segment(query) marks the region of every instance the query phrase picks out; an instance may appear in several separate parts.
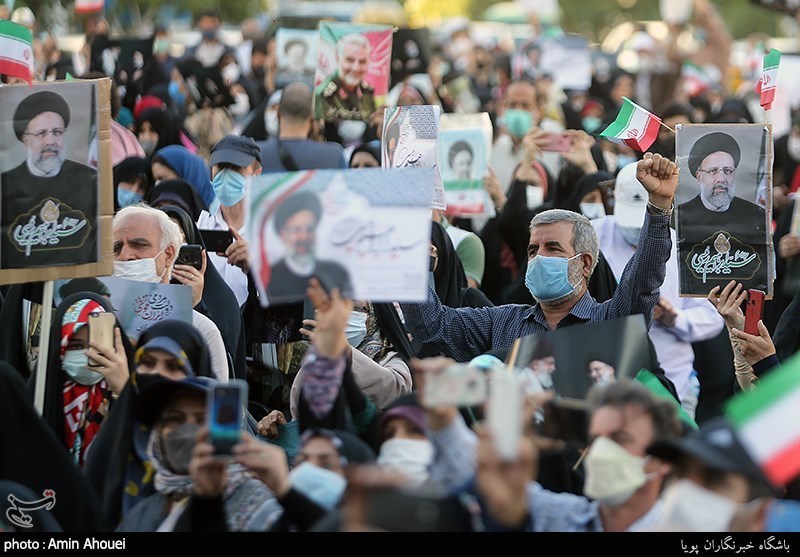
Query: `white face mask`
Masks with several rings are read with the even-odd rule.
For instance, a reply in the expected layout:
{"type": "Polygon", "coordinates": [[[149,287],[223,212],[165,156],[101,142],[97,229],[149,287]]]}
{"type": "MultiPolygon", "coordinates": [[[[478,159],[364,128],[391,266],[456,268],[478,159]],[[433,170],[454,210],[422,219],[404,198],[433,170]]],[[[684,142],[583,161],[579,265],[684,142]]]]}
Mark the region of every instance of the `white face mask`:
{"type": "Polygon", "coordinates": [[[665,532],[669,531],[694,532],[724,532],[728,531],[738,505],[726,497],[704,488],[689,479],[681,479],[676,481],[664,490],[662,497],[663,505],[661,513],[652,530],[665,532]]]}
{"type": "Polygon", "coordinates": [[[336,507],[346,487],[346,480],[341,475],[308,462],[304,462],[292,469],[288,476],[293,487],[324,508],[331,510],[336,507]]]}
{"type": "Polygon", "coordinates": [[[164,250],[161,250],[155,257],[125,261],[115,261],[114,268],[114,276],[125,279],[153,283],[159,283],[167,271],[166,267],[160,276],[157,272],[156,259],[164,250]]]}
{"type": "Polygon", "coordinates": [[[637,227],[618,227],[624,239],[627,244],[633,247],[637,246],[640,233],[641,229],[637,227]]]}
{"type": "Polygon", "coordinates": [[[544,190],[541,186],[537,186],[530,185],[526,187],[526,201],[528,209],[534,209],[540,206],[544,201],[544,190]]]}
{"type": "Polygon", "coordinates": [[[241,71],[238,64],[228,64],[222,69],[221,73],[223,78],[227,84],[232,84],[237,83],[241,75],[241,71]]]}
{"type": "Polygon", "coordinates": [[[351,313],[346,326],[345,334],[351,346],[358,347],[366,336],[367,330],[366,324],[367,314],[362,311],[351,311],[351,313]]]}
{"type": "Polygon", "coordinates": [[[579,205],[582,214],[591,220],[601,218],[606,216],[605,207],[603,203],[580,203],[579,205]]]}
{"type": "Polygon", "coordinates": [[[229,107],[230,110],[233,116],[237,118],[240,118],[245,115],[250,111],[250,104],[248,94],[239,92],[234,95],[235,103],[229,107]]]}
{"type": "Polygon", "coordinates": [[[643,469],[645,458],[634,456],[617,443],[606,437],[596,437],[592,443],[584,460],[585,475],[584,494],[588,497],[610,506],[618,506],[627,501],[639,488],[645,484],[648,478],[643,469]]]}
{"type": "Polygon", "coordinates": [[[354,120],[344,120],[339,123],[338,133],[344,142],[353,142],[361,138],[366,130],[367,126],[365,122],[354,120]]]}
{"type": "Polygon", "coordinates": [[[420,487],[429,477],[429,467],[433,460],[434,453],[433,444],[429,440],[396,438],[385,441],[380,447],[377,463],[383,466],[388,466],[396,469],[405,475],[410,487],[420,487]]]}
{"type": "Polygon", "coordinates": [[[278,116],[276,111],[268,110],[264,114],[264,121],[266,130],[270,137],[276,137],[279,132],[279,121],[278,116]]]}
{"type": "Polygon", "coordinates": [[[793,134],[789,134],[787,142],[787,149],[790,157],[796,161],[800,161],[800,137],[793,134]]]}
{"type": "Polygon", "coordinates": [[[62,362],[62,367],[67,374],[77,383],[82,385],[89,386],[96,384],[105,377],[101,374],[88,369],[88,357],[84,350],[66,350],[62,362]]]}

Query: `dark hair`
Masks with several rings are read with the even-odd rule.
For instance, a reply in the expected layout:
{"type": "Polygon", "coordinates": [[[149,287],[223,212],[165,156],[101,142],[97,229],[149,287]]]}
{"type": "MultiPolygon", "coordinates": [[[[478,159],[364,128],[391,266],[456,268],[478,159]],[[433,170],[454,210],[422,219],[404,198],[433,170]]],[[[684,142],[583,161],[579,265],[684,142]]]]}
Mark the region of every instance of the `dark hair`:
{"type": "Polygon", "coordinates": [[[453,161],[455,157],[459,152],[463,151],[467,151],[471,157],[474,157],[474,153],[472,148],[468,142],[460,140],[453,144],[450,148],[448,155],[448,161],[451,167],[453,166],[453,161]]]}
{"type": "Polygon", "coordinates": [[[311,89],[307,84],[300,82],[294,82],[288,84],[283,90],[279,104],[279,116],[282,118],[287,117],[292,120],[300,121],[305,120],[311,117],[313,112],[313,95],[311,89]]]}
{"type": "Polygon", "coordinates": [[[650,415],[653,425],[653,438],[670,437],[680,436],[683,430],[676,407],[668,401],[657,397],[653,394],[642,384],[634,380],[626,378],[621,378],[615,383],[593,386],[589,391],[587,398],[593,413],[603,406],[609,406],[621,409],[631,405],[639,408],[650,415]]]}

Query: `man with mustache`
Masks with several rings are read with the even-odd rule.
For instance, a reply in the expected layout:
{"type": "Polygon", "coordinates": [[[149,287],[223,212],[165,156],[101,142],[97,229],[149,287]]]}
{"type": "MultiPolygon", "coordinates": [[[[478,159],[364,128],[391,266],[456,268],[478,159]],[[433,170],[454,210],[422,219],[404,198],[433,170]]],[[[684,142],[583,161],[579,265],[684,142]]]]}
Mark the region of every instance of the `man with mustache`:
{"type": "Polygon", "coordinates": [[[322,213],[322,205],[318,196],[311,192],[299,192],[286,199],[276,209],[272,223],[284,247],[284,256],[270,270],[270,277],[267,286],[267,293],[270,303],[298,302],[304,299],[310,278],[317,277],[326,289],[338,288],[343,297],[351,298],[353,294],[348,272],[343,266],[336,262],[318,260],[316,256],[316,232],[322,213]]]}
{"type": "Polygon", "coordinates": [[[45,89],[24,97],[14,112],[13,128],[16,138],[26,147],[26,158],[17,166],[0,174],[0,191],[2,195],[2,242],[0,246],[2,269],[87,263],[97,261],[97,172],[87,165],[67,159],[66,148],[71,111],[67,101],[59,94],[45,89]]]}
{"type": "MultiPolygon", "coordinates": [[[[742,154],[740,145],[735,138],[725,132],[713,132],[700,137],[691,148],[688,159],[688,169],[697,181],[700,191],[697,196],[678,206],[679,236],[678,245],[692,251],[693,246],[708,245],[712,256],[717,254],[732,257],[737,253],[741,255],[756,256],[743,267],[734,265],[731,270],[733,274],[716,275],[713,271],[704,278],[709,290],[720,280],[728,281],[733,277],[752,277],[757,270],[768,264],[765,242],[769,241],[765,208],[735,195],[737,173],[742,174],[741,179],[755,179],[755,172],[748,174],[746,170],[738,168],[742,154]]],[[[681,272],[685,273],[690,270],[681,265],[681,272]]],[[[685,275],[683,280],[692,280],[685,275]]],[[[697,268],[692,271],[697,274],[697,268]]]]}
{"type": "Polygon", "coordinates": [[[367,121],[376,109],[374,88],[365,79],[368,71],[371,48],[370,42],[365,36],[358,33],[350,33],[340,38],[336,44],[337,62],[337,69],[331,76],[320,84],[316,91],[315,115],[316,119],[335,120],[356,120],[367,121]]]}

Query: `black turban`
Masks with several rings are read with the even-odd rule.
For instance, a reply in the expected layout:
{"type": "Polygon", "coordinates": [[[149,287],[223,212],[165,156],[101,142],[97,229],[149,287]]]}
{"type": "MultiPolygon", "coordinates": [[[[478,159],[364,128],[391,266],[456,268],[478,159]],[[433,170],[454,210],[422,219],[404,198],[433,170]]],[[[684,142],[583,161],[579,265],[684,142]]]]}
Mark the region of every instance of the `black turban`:
{"type": "Polygon", "coordinates": [[[274,219],[274,228],[279,234],[288,219],[300,211],[307,210],[313,213],[318,223],[322,213],[322,205],[317,195],[312,192],[305,191],[293,195],[285,201],[276,209],[274,219]]]}
{"type": "Polygon", "coordinates": [[[32,119],[45,112],[53,112],[58,114],[63,118],[65,127],[68,127],[70,119],[70,110],[66,101],[59,94],[49,91],[42,91],[33,94],[23,99],[17,107],[14,114],[14,130],[18,140],[22,141],[22,137],[32,119]]]}
{"type": "Polygon", "coordinates": [[[739,145],[735,139],[726,133],[720,132],[714,132],[705,135],[697,140],[694,144],[690,152],[688,163],[689,169],[692,175],[696,177],[697,170],[705,158],[714,153],[722,151],[731,155],[734,161],[734,166],[737,167],[739,163],[741,155],[741,150],[739,145]]]}

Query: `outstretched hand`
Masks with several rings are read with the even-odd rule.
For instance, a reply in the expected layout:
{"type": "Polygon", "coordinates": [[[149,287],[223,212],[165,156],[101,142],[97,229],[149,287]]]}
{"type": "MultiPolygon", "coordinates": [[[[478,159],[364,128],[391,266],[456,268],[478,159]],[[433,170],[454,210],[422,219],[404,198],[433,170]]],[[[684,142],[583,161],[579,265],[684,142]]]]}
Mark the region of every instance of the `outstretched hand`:
{"type": "Polygon", "coordinates": [[[677,165],[672,161],[658,154],[648,153],[637,163],[637,179],[649,193],[649,201],[654,205],[665,210],[671,209],[673,200],[678,184],[679,175],[677,165]]]}

